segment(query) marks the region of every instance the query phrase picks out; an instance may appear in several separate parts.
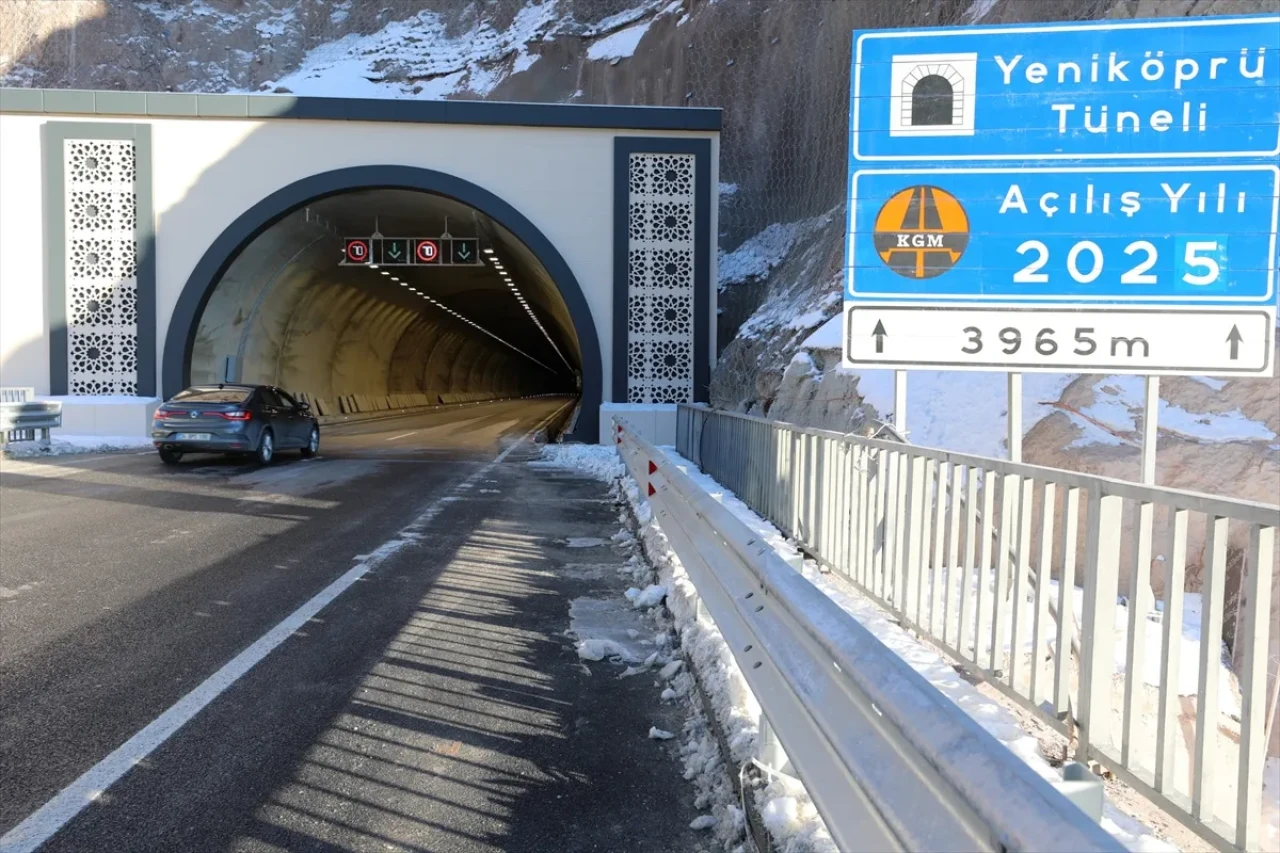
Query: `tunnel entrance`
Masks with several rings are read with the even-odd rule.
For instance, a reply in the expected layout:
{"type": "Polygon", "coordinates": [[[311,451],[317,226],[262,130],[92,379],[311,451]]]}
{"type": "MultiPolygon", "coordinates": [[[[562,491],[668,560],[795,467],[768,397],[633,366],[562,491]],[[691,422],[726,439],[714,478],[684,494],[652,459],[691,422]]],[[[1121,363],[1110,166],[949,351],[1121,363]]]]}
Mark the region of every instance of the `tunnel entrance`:
{"type": "Polygon", "coordinates": [[[352,396],[409,405],[559,393],[581,398],[575,433],[590,438],[596,434],[602,369],[592,317],[576,281],[555,247],[523,216],[484,189],[444,174],[405,167],[365,167],[320,175],[281,190],[241,216],[208,250],[180,296],[165,345],[164,391],[167,396],[190,384],[226,381],[276,385],[338,411],[352,396]],[[399,256],[419,239],[461,248],[459,255],[417,264],[399,256]],[[381,238],[389,256],[349,259],[346,239],[381,238]]]}

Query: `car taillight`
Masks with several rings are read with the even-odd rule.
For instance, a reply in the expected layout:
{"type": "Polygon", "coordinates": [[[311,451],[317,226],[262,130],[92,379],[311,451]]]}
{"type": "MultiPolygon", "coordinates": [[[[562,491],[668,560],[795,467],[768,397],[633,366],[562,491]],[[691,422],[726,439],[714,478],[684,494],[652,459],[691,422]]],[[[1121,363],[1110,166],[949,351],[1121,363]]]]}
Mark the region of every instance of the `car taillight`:
{"type": "Polygon", "coordinates": [[[153,415],[153,419],[159,420],[176,415],[173,411],[162,409],[157,409],[153,415]]]}
{"type": "Polygon", "coordinates": [[[232,412],[219,412],[214,414],[227,420],[234,421],[246,421],[251,419],[251,413],[247,411],[234,411],[232,412]]]}

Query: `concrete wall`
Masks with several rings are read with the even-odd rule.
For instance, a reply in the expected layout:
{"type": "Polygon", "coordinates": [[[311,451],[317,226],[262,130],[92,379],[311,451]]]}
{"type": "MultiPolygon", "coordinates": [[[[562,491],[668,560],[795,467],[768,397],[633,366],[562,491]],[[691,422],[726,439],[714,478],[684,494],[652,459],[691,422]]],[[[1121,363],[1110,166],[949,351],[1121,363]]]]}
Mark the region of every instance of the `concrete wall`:
{"type": "MultiPolygon", "coordinates": [[[[226,225],[267,195],[295,181],[324,171],[371,164],[392,164],[431,168],[468,180],[503,198],[536,225],[561,253],[584,290],[601,345],[604,400],[610,398],[613,291],[613,130],[565,129],[284,120],[194,119],[151,119],[157,247],[157,364],[162,363],[164,339],[175,302],[193,268],[226,225]]],[[[0,359],[6,384],[33,384],[42,392],[48,391],[47,334],[42,310],[44,267],[40,214],[40,126],[57,117],[6,113],[0,116],[0,181],[4,186],[0,224],[0,257],[3,291],[0,359]]],[[[74,121],[113,121],[99,116],[67,116],[74,121]]]]}
{"type": "Polygon", "coordinates": [[[49,346],[45,304],[46,286],[44,264],[44,211],[41,137],[39,131],[40,120],[0,115],[0,209],[0,385],[34,386],[38,395],[49,394],[49,346]]]}

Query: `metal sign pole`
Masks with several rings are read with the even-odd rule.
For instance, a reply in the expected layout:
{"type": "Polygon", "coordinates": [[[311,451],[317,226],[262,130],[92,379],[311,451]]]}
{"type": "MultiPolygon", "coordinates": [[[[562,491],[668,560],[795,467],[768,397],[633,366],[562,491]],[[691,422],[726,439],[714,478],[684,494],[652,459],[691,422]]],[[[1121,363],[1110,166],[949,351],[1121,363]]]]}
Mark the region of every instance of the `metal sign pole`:
{"type": "Polygon", "coordinates": [[[1160,376],[1145,376],[1144,418],[1142,442],[1141,469],[1141,483],[1145,485],[1155,485],[1156,475],[1156,457],[1160,380],[1160,376]]]}
{"type": "Polygon", "coordinates": [[[894,370],[894,428],[906,439],[907,385],[907,370],[894,370]]]}
{"type": "Polygon", "coordinates": [[[1008,398],[1007,407],[1007,440],[1010,461],[1017,463],[1022,463],[1023,407],[1023,378],[1021,373],[1011,371],[1007,376],[1007,394],[1008,398]]]}

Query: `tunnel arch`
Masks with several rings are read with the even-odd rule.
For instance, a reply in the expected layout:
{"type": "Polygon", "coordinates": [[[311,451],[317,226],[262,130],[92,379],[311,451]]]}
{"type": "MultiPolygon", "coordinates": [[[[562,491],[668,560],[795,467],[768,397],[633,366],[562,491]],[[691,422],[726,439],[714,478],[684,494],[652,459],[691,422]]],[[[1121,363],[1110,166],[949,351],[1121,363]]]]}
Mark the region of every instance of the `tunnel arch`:
{"type": "Polygon", "coordinates": [[[566,307],[578,339],[581,367],[580,409],[573,435],[593,442],[598,431],[599,408],[602,402],[603,364],[593,316],[575,275],[556,247],[533,222],[493,192],[456,176],[430,169],[399,165],[369,165],[344,168],[310,175],[273,192],[240,215],[217,236],[192,270],[175,303],[166,334],[162,358],[162,392],[167,398],[188,384],[200,319],[222,277],[243,249],[276,222],[310,203],[347,192],[379,189],[416,191],[445,197],[469,206],[503,226],[526,247],[550,277],[566,307]]]}

